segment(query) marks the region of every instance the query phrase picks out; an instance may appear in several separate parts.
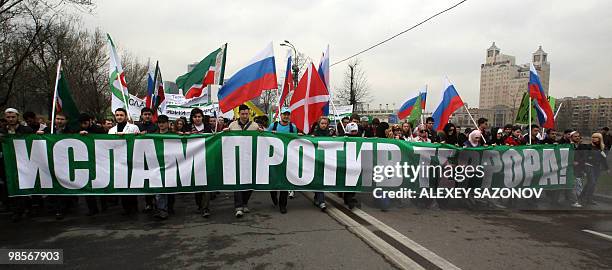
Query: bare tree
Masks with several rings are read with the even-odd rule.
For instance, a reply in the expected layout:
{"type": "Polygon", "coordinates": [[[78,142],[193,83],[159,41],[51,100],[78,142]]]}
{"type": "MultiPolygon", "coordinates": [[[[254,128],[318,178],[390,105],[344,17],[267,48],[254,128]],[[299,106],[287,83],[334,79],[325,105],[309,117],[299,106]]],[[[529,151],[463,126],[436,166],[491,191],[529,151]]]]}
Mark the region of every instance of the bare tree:
{"type": "Polygon", "coordinates": [[[125,51],[121,56],[122,63],[125,74],[125,79],[130,93],[141,97],[147,94],[147,73],[149,66],[145,63],[140,61],[140,59],[129,52],[125,51]]]}
{"type": "Polygon", "coordinates": [[[259,103],[261,107],[262,110],[266,113],[270,112],[273,109],[277,107],[278,96],[278,92],[275,90],[267,90],[262,92],[261,96],[259,98],[259,103]]]}
{"type": "Polygon", "coordinates": [[[363,103],[367,103],[371,101],[371,97],[369,93],[369,86],[367,81],[367,77],[361,65],[361,62],[358,58],[348,63],[347,68],[345,72],[343,77],[344,77],[342,85],[340,87],[336,87],[336,97],[340,100],[344,100],[348,101],[348,104],[353,106],[353,111],[357,110],[357,104],[363,103]]]}
{"type": "MultiPolygon", "coordinates": [[[[31,82],[25,80],[28,76],[24,73],[26,63],[33,64],[32,56],[36,53],[40,57],[48,54],[43,48],[49,42],[51,28],[57,23],[58,17],[65,17],[64,8],[71,6],[83,11],[88,8],[90,13],[94,6],[90,0],[0,0],[0,107],[4,107],[10,102],[15,101],[17,94],[26,95],[16,90],[31,82]]],[[[40,73],[41,65],[35,65],[40,73]]],[[[47,63],[42,63],[44,70],[47,63]]]]}
{"type": "MultiPolygon", "coordinates": [[[[17,59],[17,56],[23,58],[17,68],[13,68],[7,79],[0,82],[0,104],[14,106],[21,110],[31,110],[41,114],[48,114],[52,105],[52,98],[58,60],[62,59],[62,69],[70,87],[72,96],[80,110],[91,114],[99,118],[108,116],[110,105],[110,94],[108,76],[108,47],[105,34],[97,29],[93,32],[79,29],[78,19],[74,17],[64,16],[61,20],[49,20],[39,23],[34,27],[22,27],[23,36],[33,38],[11,39],[11,45],[1,44],[2,54],[17,59]],[[18,51],[22,48],[26,48],[29,52],[18,51]],[[26,44],[33,44],[29,49],[26,44]]],[[[122,53],[127,83],[131,93],[138,95],[146,92],[146,76],[147,66],[137,58],[126,52],[122,53]]]]}

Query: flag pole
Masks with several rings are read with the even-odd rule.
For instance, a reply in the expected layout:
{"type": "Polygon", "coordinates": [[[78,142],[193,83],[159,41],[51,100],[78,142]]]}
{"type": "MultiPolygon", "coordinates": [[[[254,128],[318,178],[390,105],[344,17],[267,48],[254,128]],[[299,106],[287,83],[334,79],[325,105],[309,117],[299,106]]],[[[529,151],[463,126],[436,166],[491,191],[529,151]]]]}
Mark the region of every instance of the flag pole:
{"type": "Polygon", "coordinates": [[[52,109],[51,120],[51,124],[50,133],[52,134],[54,133],[55,115],[56,110],[58,86],[61,68],[61,59],[60,59],[57,66],[56,77],[54,91],[52,109]]]}
{"type": "Polygon", "coordinates": [[[530,93],[529,96],[529,122],[528,129],[529,143],[531,146],[532,142],[532,131],[531,127],[532,123],[532,101],[530,93]]]}
{"type": "Polygon", "coordinates": [[[153,93],[151,94],[150,109],[153,109],[155,105],[156,101],[156,93],[158,89],[157,88],[157,76],[159,68],[158,63],[158,61],[156,61],[156,65],[154,73],[153,84],[153,93]]]}
{"type": "Polygon", "coordinates": [[[217,111],[216,109],[214,113],[215,115],[215,120],[216,118],[215,125],[214,133],[215,135],[218,131],[218,124],[220,115],[219,112],[219,108],[217,105],[217,111]]]}
{"type": "MultiPolygon", "coordinates": [[[[479,128],[476,122],[465,104],[463,104],[463,106],[468,114],[468,115],[478,131],[479,128]]],[[[482,139],[484,144],[486,144],[487,143],[485,138],[483,137],[485,136],[481,136],[482,139]]],[[[482,135],[484,135],[483,133],[482,135]]],[[[450,119],[449,120],[450,122],[450,119]]]]}
{"type": "MultiPolygon", "coordinates": [[[[335,124],[337,128],[337,118],[338,116],[336,108],[334,102],[333,104],[333,99],[331,98],[331,94],[328,88],[328,93],[330,98],[330,102],[332,106],[332,108],[334,112],[334,126],[335,124]]],[[[343,132],[344,133],[345,133],[345,129],[344,125],[342,121],[340,121],[340,124],[342,128],[343,132]]]]}
{"type": "Polygon", "coordinates": [[[560,103],[558,109],[557,107],[557,111],[555,113],[553,118],[556,120],[557,117],[559,112],[560,112],[561,106],[562,108],[563,103],[560,103]]]}
{"type": "Polygon", "coordinates": [[[129,91],[128,93],[128,97],[126,97],[126,95],[121,79],[121,75],[122,74],[118,73],[117,78],[118,79],[121,90],[126,108],[127,113],[128,121],[132,120],[131,117],[131,115],[129,109],[129,101],[128,103],[129,97],[129,91]]]}
{"type": "MultiPolygon", "coordinates": [[[[424,118],[425,106],[423,106],[423,108],[421,108],[422,112],[421,113],[421,124],[424,124],[425,120],[424,122],[424,118]]],[[[427,96],[428,87],[427,83],[425,86],[425,92],[427,96]]],[[[419,95],[421,94],[420,92],[419,95]]],[[[422,103],[422,100],[421,101],[422,103]]]]}
{"type": "MultiPolygon", "coordinates": [[[[277,108],[275,116],[275,118],[271,120],[275,121],[274,122],[279,120],[280,115],[280,111],[283,104],[281,104],[285,102],[283,101],[281,101],[281,97],[279,93],[280,93],[278,87],[276,90],[278,99],[277,102],[278,105],[277,108]]],[[[283,82],[283,86],[284,88],[284,84],[283,82]]]]}

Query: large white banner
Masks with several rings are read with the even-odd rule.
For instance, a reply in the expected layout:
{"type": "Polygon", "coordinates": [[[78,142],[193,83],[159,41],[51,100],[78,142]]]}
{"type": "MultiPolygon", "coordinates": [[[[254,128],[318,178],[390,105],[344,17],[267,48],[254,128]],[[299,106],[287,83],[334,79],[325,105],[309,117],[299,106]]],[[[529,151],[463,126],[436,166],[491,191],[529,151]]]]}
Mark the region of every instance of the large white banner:
{"type": "MultiPolygon", "coordinates": [[[[203,111],[205,115],[213,116],[220,113],[218,104],[200,104],[193,100],[200,98],[189,99],[185,99],[184,96],[176,94],[165,94],[166,105],[164,111],[158,109],[158,116],[163,114],[168,116],[171,121],[181,117],[189,118],[192,108],[199,108],[203,111]]],[[[135,121],[139,121],[141,109],[146,106],[145,100],[141,99],[134,95],[130,95],[129,106],[129,111],[131,118],[135,121]]],[[[234,118],[234,114],[232,110],[224,114],[221,114],[222,117],[230,119],[234,118]]]]}

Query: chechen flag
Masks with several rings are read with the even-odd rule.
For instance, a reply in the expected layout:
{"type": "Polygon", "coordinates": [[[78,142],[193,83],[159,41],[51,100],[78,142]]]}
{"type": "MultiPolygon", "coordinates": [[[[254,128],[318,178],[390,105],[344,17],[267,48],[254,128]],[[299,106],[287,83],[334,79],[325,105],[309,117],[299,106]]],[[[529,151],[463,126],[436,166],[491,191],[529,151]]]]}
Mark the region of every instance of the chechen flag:
{"type": "Polygon", "coordinates": [[[300,80],[297,87],[294,92],[290,102],[291,120],[295,124],[297,128],[301,130],[306,134],[310,133],[310,128],[323,114],[323,107],[326,106],[330,98],[324,83],[320,77],[313,63],[311,65],[300,80]]]}
{"type": "Polygon", "coordinates": [[[176,79],[176,83],[179,89],[183,89],[184,93],[186,99],[197,98],[204,96],[207,100],[209,99],[208,94],[204,89],[209,85],[220,85],[224,82],[225,64],[226,54],[227,48],[227,44],[224,44],[218,49],[212,52],[198,63],[192,70],[185,74],[180,76],[176,79]]]}

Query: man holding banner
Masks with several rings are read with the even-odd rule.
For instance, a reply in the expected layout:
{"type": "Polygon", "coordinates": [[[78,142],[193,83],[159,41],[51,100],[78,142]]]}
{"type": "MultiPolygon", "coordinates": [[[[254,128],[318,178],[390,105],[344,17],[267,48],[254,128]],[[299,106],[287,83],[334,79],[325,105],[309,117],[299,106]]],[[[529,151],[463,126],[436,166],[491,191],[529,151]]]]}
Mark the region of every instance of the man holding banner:
{"type": "MultiPolygon", "coordinates": [[[[230,123],[229,127],[224,130],[236,131],[261,130],[257,124],[250,120],[250,109],[246,104],[242,104],[238,107],[239,109],[239,119],[231,123],[230,123]]],[[[236,212],[235,213],[236,218],[241,218],[245,213],[249,213],[248,202],[252,194],[252,190],[248,190],[244,191],[234,191],[234,204],[236,212]]]]}
{"type": "MultiPolygon", "coordinates": [[[[274,133],[293,133],[297,134],[298,132],[297,128],[295,124],[291,123],[290,118],[291,112],[289,108],[285,107],[280,110],[281,114],[281,121],[276,121],[269,126],[267,130],[274,133]]],[[[281,213],[286,215],[287,211],[287,200],[289,195],[289,191],[270,191],[271,198],[275,207],[278,205],[281,213]]]]}
{"type": "MultiPolygon", "coordinates": [[[[35,132],[29,127],[20,124],[19,117],[19,113],[17,109],[11,108],[7,108],[4,112],[4,118],[7,123],[6,126],[0,127],[0,135],[15,134],[31,134],[35,132]]],[[[9,202],[12,204],[13,210],[12,220],[15,222],[20,220],[25,214],[26,203],[29,198],[25,197],[15,197],[9,202]]],[[[3,192],[7,189],[7,184],[4,184],[2,188],[3,192]]],[[[5,171],[4,164],[2,161],[2,173],[6,172],[5,171]]],[[[6,175],[3,175],[3,179],[7,179],[6,175]]],[[[6,157],[2,156],[2,160],[6,157]]]]}
{"type": "MultiPolygon", "coordinates": [[[[126,109],[120,107],[115,110],[115,117],[116,125],[109,130],[108,134],[115,134],[119,135],[130,134],[137,134],[140,132],[139,127],[128,122],[128,113],[126,109]]],[[[121,201],[125,216],[134,214],[138,212],[138,205],[137,196],[133,195],[127,195],[125,196],[121,196],[121,201]]]]}

